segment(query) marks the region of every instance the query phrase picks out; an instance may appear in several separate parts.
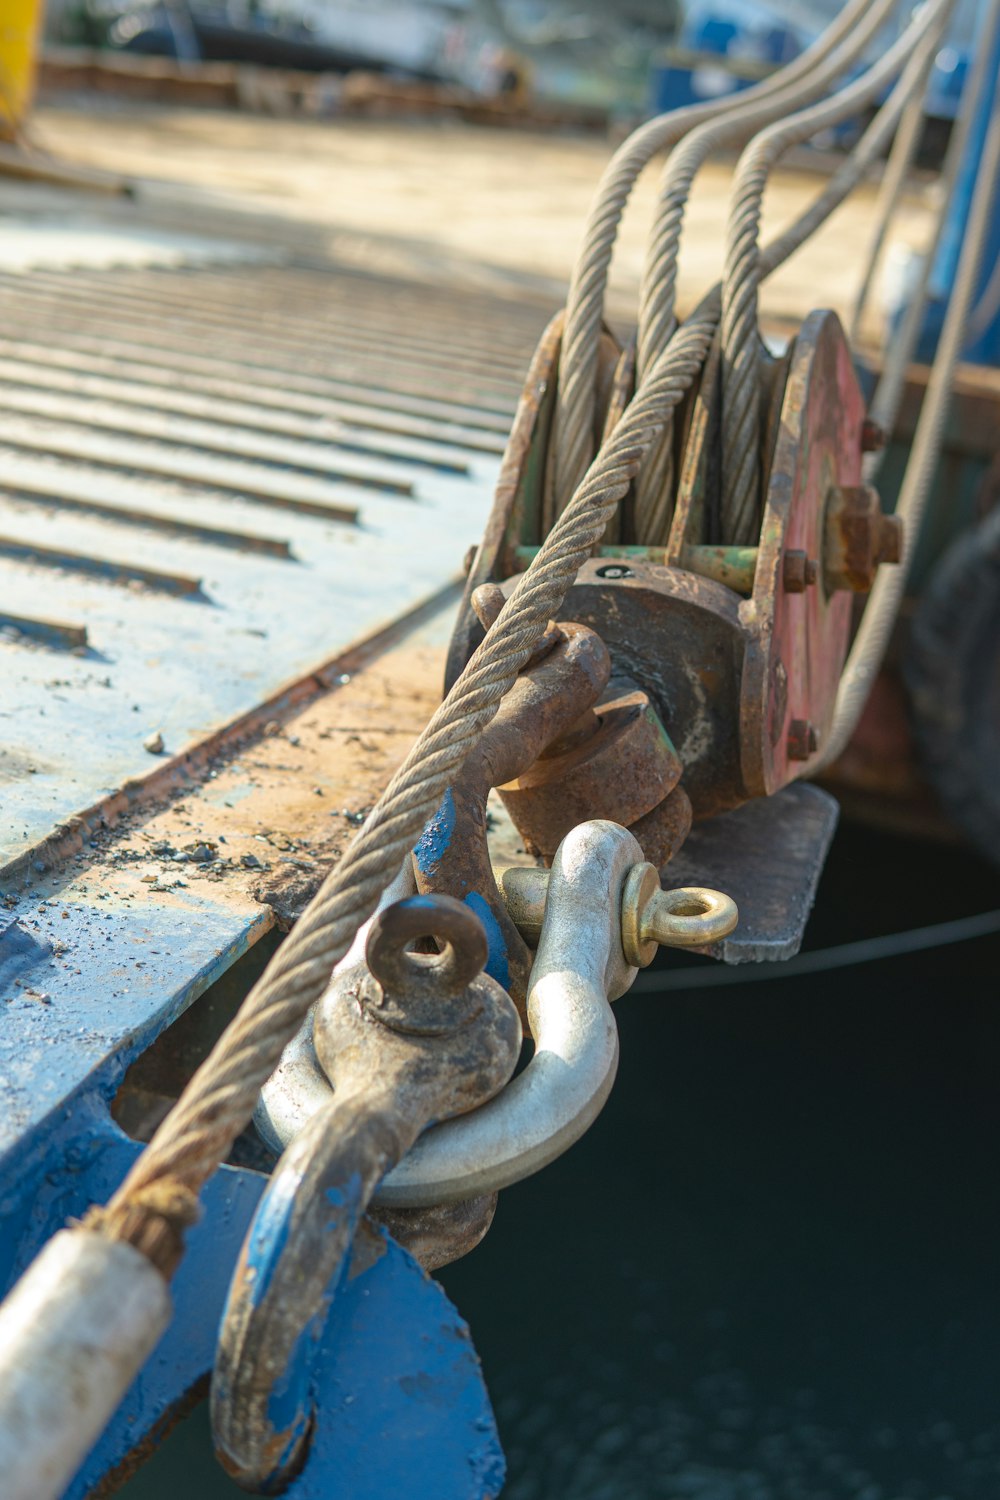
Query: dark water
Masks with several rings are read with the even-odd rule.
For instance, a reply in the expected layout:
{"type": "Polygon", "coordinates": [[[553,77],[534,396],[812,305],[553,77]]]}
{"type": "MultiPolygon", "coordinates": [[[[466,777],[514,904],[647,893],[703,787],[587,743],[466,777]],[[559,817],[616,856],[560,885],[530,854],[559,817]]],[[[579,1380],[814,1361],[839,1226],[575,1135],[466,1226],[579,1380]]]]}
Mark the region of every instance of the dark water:
{"type": "MultiPolygon", "coordinates": [[[[612,1100],[586,1139],[555,1166],[503,1195],[494,1228],[482,1247],[440,1277],[471,1326],[482,1358],[509,1461],[508,1500],[996,1500],[1000,1493],[1000,1186],[995,1164],[1000,1131],[1000,1008],[997,1003],[1000,938],[829,974],[721,989],[625,997],[617,1007],[623,1058],[612,1100]]],[[[809,934],[811,948],[1000,906],[1000,876],[966,853],[849,829],[838,835],[809,934]]],[[[195,1414],[125,1492],[129,1500],[204,1499],[241,1494],[214,1469],[204,1414],[195,1414]]]]}

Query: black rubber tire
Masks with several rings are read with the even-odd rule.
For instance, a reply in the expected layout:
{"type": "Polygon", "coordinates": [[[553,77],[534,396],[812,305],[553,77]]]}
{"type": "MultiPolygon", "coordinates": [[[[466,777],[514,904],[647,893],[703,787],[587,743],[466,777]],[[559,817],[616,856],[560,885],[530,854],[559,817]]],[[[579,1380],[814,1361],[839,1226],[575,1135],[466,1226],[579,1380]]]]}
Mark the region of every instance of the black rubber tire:
{"type": "Polygon", "coordinates": [[[1000,509],[954,541],[935,568],[914,616],[903,669],[911,703],[916,740],[925,772],[951,819],[989,859],[1000,864],[1000,509]]]}

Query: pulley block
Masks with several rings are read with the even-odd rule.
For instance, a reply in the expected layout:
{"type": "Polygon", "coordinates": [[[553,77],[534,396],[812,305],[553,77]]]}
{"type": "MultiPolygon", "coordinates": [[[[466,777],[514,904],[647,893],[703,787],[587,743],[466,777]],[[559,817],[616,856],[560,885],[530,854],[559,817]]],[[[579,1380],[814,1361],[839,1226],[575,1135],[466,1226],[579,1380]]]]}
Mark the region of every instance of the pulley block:
{"type": "MultiPolygon", "coordinates": [[[[661,820],[670,798],[681,795],[699,818],[778,790],[810,770],[829,730],[851,629],[853,593],[870,589],[878,564],[899,558],[899,524],[882,513],[876,492],[862,483],[866,406],[843,329],[832,311],[811,312],[780,359],[761,351],[763,421],[760,530],[756,546],[730,545],[720,533],[721,398],[718,342],[712,346],[695,387],[673,418],[675,492],[659,510],[670,519],[664,536],[637,536],[637,509],[628,495],[604,542],[581,568],[563,603],[562,616],[597,631],[612,653],[611,680],[596,711],[602,723],[590,750],[573,748],[560,764],[542,759],[502,793],[528,844],[548,856],[547,841],[531,833],[563,804],[571,804],[590,757],[600,760],[602,740],[612,744],[620,706],[635,692],[644,696],[646,726],[654,724],[677,760],[654,768],[661,820]]],[[[549,324],[536,350],[509,440],[489,522],[471,568],[449,658],[449,681],[455,678],[484,633],[470,602],[476,590],[489,582],[508,595],[546,536],[554,513],[547,459],[560,352],[561,314],[549,324]]],[[[615,352],[603,334],[597,443],[628,404],[634,361],[630,348],[615,352]]],[[[622,796],[611,751],[601,769],[605,786],[622,796]]],[[[589,814],[618,817],[597,799],[589,814]]],[[[683,824],[678,801],[672,808],[678,830],[683,824]]]]}

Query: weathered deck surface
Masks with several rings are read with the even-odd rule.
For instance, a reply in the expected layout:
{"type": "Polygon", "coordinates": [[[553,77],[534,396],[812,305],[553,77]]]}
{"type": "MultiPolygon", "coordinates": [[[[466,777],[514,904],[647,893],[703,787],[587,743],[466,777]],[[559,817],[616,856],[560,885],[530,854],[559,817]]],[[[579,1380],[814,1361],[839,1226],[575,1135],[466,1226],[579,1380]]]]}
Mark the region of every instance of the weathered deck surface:
{"type": "MultiPolygon", "coordinates": [[[[37,1061],[29,1055],[12,1120],[36,1119],[139,1027],[160,1028],[272,921],[300,908],[426,717],[440,677],[431,656],[399,684],[391,716],[369,711],[380,649],[350,653],[399,614],[446,598],[466,548],[480,533],[504,436],[529,352],[546,317],[561,298],[590,198],[610,151],[602,142],[465,127],[281,120],[107,103],[38,112],[33,138],[59,159],[130,174],[138,190],[134,200],[0,179],[0,631],[4,670],[0,769],[9,811],[0,850],[7,942],[27,944],[31,961],[6,1039],[13,1056],[30,1025],[48,1042],[53,1022],[34,994],[76,1005],[60,1066],[50,1065],[51,1097],[33,1089],[37,1061]],[[94,948],[91,924],[115,907],[115,941],[94,948]],[[95,1003],[89,1033],[78,1034],[83,996],[95,1003]],[[114,1000],[126,971],[132,984],[126,1016],[114,1000]]],[[[862,198],[804,253],[768,297],[771,312],[801,314],[819,302],[848,305],[867,216],[862,198]]],[[[719,269],[728,170],[707,171],[686,244],[681,295],[697,294],[719,269]]],[[[653,173],[640,185],[618,262],[617,303],[627,319],[656,192],[653,173]]],[[[795,172],[776,182],[772,205],[781,220],[819,187],[819,176],[795,172]]],[[[911,204],[903,222],[917,231],[922,210],[911,204]]],[[[448,628],[442,613],[432,645],[439,652],[448,628]]]]}
{"type": "MultiPolygon", "coordinates": [[[[222,206],[269,215],[287,228],[297,224],[312,248],[360,257],[369,268],[470,280],[498,291],[559,295],[568,277],[591,198],[612,148],[600,139],[443,124],[280,119],[128,104],[97,109],[61,106],[39,110],[33,125],[38,142],[68,160],[134,174],[159,201],[180,189],[206,212],[222,206]]],[[[870,226],[873,185],[858,193],[769,285],[764,306],[773,315],[801,315],[816,305],[848,308],[870,226]]],[[[698,295],[721,266],[730,166],[709,166],[699,179],[687,218],[680,283],[682,301],[698,295]]],[[[636,187],[615,262],[615,286],[626,309],[634,303],[659,174],[654,166],[636,187]]],[[[783,224],[822,184],[822,173],[799,168],[779,173],[768,198],[766,226],[783,224]]],[[[896,234],[919,243],[927,223],[927,206],[918,192],[901,208],[896,234]]]]}

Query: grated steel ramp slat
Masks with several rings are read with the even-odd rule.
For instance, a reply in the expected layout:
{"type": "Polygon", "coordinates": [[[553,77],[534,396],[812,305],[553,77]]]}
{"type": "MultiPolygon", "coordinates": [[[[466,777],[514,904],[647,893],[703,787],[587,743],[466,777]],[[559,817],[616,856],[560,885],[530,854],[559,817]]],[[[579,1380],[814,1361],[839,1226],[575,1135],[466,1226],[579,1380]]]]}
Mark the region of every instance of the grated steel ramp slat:
{"type": "Polygon", "coordinates": [[[486,517],[504,436],[543,316],[472,291],[419,285],[333,265],[298,265],[258,251],[234,264],[144,264],[0,270],[0,767],[7,809],[0,862],[22,868],[62,824],[163,764],[143,744],[159,731],[167,757],[180,756],[294,681],[449,587],[486,517]]]}

